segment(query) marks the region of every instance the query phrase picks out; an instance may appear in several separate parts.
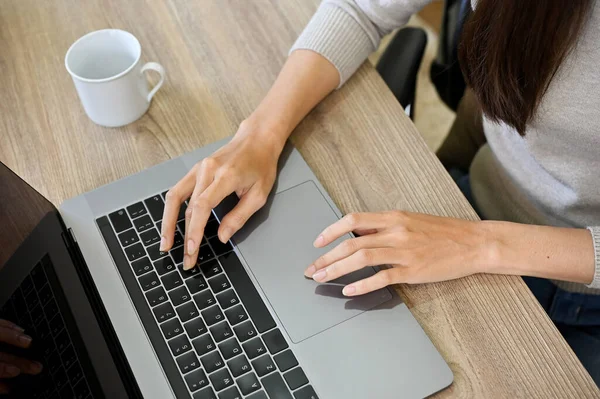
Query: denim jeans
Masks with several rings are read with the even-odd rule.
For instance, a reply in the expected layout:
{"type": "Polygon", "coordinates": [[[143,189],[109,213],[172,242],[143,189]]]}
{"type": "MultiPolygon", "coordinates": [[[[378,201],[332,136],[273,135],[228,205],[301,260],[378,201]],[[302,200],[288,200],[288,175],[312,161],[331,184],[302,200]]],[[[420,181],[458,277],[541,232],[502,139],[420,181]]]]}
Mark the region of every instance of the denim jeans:
{"type": "MultiPolygon", "coordinates": [[[[600,387],[600,295],[594,295],[575,293],[562,290],[550,281],[546,279],[530,277],[523,277],[524,281],[533,293],[572,349],[594,380],[596,384],[600,387]]],[[[452,169],[448,171],[467,199],[481,217],[472,194],[468,174],[458,169],[452,169]]]]}

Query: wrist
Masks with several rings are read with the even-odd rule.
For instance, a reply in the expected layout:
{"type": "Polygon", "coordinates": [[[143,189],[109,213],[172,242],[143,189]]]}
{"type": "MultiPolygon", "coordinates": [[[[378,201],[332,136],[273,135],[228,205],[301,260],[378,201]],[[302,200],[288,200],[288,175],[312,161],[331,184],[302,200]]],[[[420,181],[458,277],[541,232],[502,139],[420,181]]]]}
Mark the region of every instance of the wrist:
{"type": "Polygon", "coordinates": [[[280,154],[290,134],[289,129],[282,122],[269,118],[263,118],[254,113],[241,122],[236,136],[249,137],[262,143],[269,147],[278,154],[280,154]]]}

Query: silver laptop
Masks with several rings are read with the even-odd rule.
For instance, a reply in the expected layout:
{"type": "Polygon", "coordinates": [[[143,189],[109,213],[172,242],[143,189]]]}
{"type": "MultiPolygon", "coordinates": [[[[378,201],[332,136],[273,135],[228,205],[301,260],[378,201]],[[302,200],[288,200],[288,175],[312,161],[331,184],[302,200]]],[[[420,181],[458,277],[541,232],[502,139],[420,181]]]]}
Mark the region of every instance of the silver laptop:
{"type": "MultiPolygon", "coordinates": [[[[268,202],[227,245],[216,238],[219,221],[237,200],[230,196],[213,211],[199,254],[198,266],[190,271],[182,270],[184,223],[179,221],[173,249],[167,253],[159,252],[159,234],[165,193],[195,164],[226,143],[226,139],[66,201],[60,209],[67,244],[77,249],[79,273],[87,296],[69,300],[71,282],[59,280],[74,320],[71,336],[81,335],[78,350],[86,360],[90,397],[199,398],[293,398],[297,399],[426,397],[450,385],[453,379],[451,370],[393,289],[383,289],[360,297],[346,298],[340,293],[345,284],[375,274],[378,268],[366,268],[328,284],[319,284],[302,276],[305,267],[340,241],[320,250],[311,245],[318,233],[342,215],[301,156],[290,144],[282,154],[279,176],[268,202]],[[88,322],[78,321],[78,303],[92,302],[94,321],[104,335],[86,336],[88,322]]],[[[61,273],[55,265],[37,264],[46,274],[61,273]]],[[[0,301],[11,303],[15,299],[0,296],[0,301]]],[[[13,281],[19,292],[21,281],[13,281]]]]}

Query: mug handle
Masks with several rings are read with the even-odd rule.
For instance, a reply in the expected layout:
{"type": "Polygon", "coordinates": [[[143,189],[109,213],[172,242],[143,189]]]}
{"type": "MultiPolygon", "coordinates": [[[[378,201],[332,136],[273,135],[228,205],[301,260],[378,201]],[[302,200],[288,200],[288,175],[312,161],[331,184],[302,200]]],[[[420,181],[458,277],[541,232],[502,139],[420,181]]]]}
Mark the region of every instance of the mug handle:
{"type": "Polygon", "coordinates": [[[147,101],[150,102],[153,97],[163,84],[165,79],[165,71],[163,67],[159,64],[155,62],[148,62],[142,67],[141,71],[142,75],[145,71],[152,70],[158,72],[160,76],[159,82],[154,86],[150,92],[147,97],[147,101]]]}

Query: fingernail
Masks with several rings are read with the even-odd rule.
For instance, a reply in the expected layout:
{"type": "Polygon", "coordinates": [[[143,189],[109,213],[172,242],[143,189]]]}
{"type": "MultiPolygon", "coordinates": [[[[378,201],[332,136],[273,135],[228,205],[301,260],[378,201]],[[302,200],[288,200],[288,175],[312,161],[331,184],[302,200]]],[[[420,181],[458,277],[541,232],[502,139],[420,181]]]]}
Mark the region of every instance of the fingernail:
{"type": "Polygon", "coordinates": [[[18,336],[18,341],[23,344],[25,345],[29,345],[31,343],[32,339],[30,336],[23,334],[18,336]]]}
{"type": "Polygon", "coordinates": [[[12,365],[7,365],[5,369],[6,373],[7,373],[10,375],[15,376],[19,374],[20,374],[20,369],[12,365]]]}
{"type": "Polygon", "coordinates": [[[326,270],[324,269],[323,269],[312,275],[313,280],[317,281],[321,281],[324,280],[327,274],[326,270]]]}
{"type": "Polygon", "coordinates": [[[34,362],[31,367],[31,372],[37,374],[38,374],[43,370],[43,366],[42,364],[38,362],[34,362]]]}
{"type": "Polygon", "coordinates": [[[324,239],[323,235],[319,235],[315,241],[314,240],[313,246],[317,247],[321,246],[324,241],[324,239]]]}
{"type": "Polygon", "coordinates": [[[221,242],[226,243],[230,239],[233,234],[233,230],[232,229],[228,227],[224,227],[220,238],[221,242]]]}
{"type": "Polygon", "coordinates": [[[13,325],[12,328],[13,329],[19,332],[21,332],[25,331],[25,329],[19,326],[15,325],[13,325]]]}
{"type": "Polygon", "coordinates": [[[196,250],[196,246],[193,240],[189,239],[191,240],[188,240],[187,251],[189,255],[190,255],[194,254],[196,250]]]}
{"type": "Polygon", "coordinates": [[[160,245],[159,249],[164,252],[166,248],[166,245],[167,241],[165,236],[161,237],[160,245]]]}
{"type": "Polygon", "coordinates": [[[305,276],[309,277],[313,276],[316,271],[316,267],[314,265],[310,265],[305,271],[305,276]]]}
{"type": "Polygon", "coordinates": [[[187,255],[185,255],[184,258],[183,264],[183,268],[184,270],[188,270],[190,268],[191,258],[187,255]]]}
{"type": "Polygon", "coordinates": [[[352,295],[356,292],[356,288],[352,285],[347,285],[349,286],[344,287],[342,291],[343,294],[347,296],[352,295]]]}

